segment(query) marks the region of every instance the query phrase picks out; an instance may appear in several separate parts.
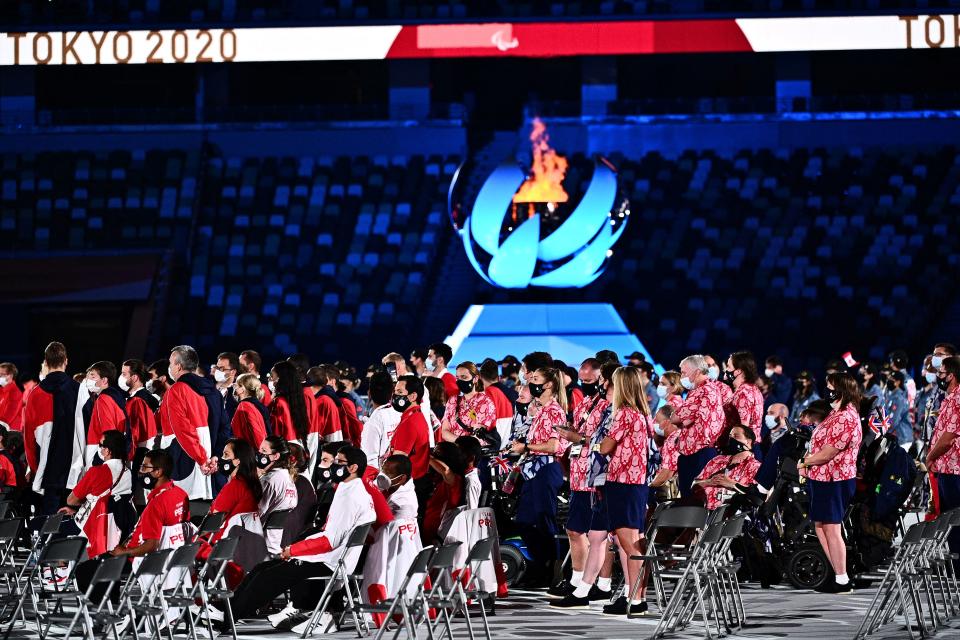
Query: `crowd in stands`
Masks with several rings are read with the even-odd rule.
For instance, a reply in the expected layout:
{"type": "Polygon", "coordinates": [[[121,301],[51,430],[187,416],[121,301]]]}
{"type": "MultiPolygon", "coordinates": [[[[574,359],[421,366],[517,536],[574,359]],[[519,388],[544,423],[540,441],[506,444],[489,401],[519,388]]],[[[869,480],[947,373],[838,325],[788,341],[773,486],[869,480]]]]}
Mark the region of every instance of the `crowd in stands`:
{"type": "MultiPolygon", "coordinates": [[[[168,358],[148,364],[136,359],[74,367],[63,344],[54,341],[46,347],[38,384],[21,375],[14,363],[0,363],[0,483],[16,494],[25,517],[65,513],[88,540],[88,560],[76,572],[83,589],[103,557],[134,558],[184,542],[168,533],[187,520],[198,503],[225,514],[222,527],[209,535],[201,554],[223,536],[242,535],[260,540],[260,546],[230,564],[234,614],[240,619],[267,615],[277,629],[303,626],[319,595],[305,578],[328,576],[354,527],[370,524],[373,537],[394,519],[409,523],[423,546],[445,538],[458,512],[487,506],[493,493],[514,493],[517,501],[513,519],[532,557],[520,587],[550,587],[558,552],[555,536],[563,525],[569,539],[572,575],[549,589],[555,608],[582,608],[606,599],[606,614],[645,614],[645,588],[620,594],[611,585],[614,558],[607,539],[615,541],[626,585],[639,584],[646,514],[657,503],[677,500],[716,509],[747,493],[769,494],[781,463],[781,439],[803,432],[810,441],[796,465],[809,493],[809,515],[835,576],[820,587],[831,594],[851,591],[841,526],[858,483],[864,483],[863,460],[866,449],[886,442],[930,475],[934,511],[960,507],[960,360],[953,345],[939,342],[914,370],[905,352],[894,350],[883,364],[855,362],[851,356],[828,362],[825,371],[788,373],[777,355],[766,357],[762,373],[752,353],[738,350],[724,359],[694,353],[660,376],[643,355],[602,351],[573,367],[542,351],[478,363],[456,361],[450,347],[440,342],[406,356],[391,351],[367,369],[365,380],[346,362],[316,365],[301,352],[266,367],[257,351],[221,352],[208,367],[191,346],[173,347],[168,358]],[[558,521],[558,496],[570,489],[565,522],[558,521]],[[266,526],[276,511],[287,514],[282,529],[266,526]],[[277,612],[276,600],[289,589],[289,603],[277,612]]],[[[359,548],[349,554],[350,571],[364,562],[359,548]]],[[[507,595],[504,575],[497,575],[499,595],[507,595]]]]}

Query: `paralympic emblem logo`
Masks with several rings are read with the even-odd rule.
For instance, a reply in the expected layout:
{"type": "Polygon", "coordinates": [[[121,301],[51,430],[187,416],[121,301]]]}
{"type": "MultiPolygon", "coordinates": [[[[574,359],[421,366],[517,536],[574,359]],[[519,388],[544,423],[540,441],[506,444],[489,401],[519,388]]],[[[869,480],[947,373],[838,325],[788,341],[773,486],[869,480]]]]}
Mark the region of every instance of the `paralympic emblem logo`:
{"type": "MultiPolygon", "coordinates": [[[[452,219],[461,236],[468,260],[480,276],[490,284],[501,288],[520,289],[529,287],[580,288],[591,284],[605,271],[614,245],[623,233],[630,213],[628,200],[620,195],[616,169],[606,158],[596,157],[592,163],[592,176],[575,204],[563,185],[569,166],[568,160],[550,148],[544,125],[535,119],[531,139],[533,146],[533,162],[529,175],[516,162],[506,161],[497,166],[481,185],[468,214],[457,189],[458,183],[466,182],[459,169],[451,186],[450,207],[452,219]]],[[[585,162],[579,174],[586,174],[591,166],[585,162]]]]}

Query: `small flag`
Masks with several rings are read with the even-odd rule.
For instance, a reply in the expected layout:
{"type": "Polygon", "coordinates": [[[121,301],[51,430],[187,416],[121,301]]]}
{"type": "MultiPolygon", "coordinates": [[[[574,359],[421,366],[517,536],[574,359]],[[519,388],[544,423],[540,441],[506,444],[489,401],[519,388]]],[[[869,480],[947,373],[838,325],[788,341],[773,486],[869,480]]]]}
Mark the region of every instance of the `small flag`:
{"type": "Polygon", "coordinates": [[[842,355],[842,358],[848,367],[852,368],[857,366],[858,362],[854,358],[851,352],[848,351],[842,355]]]}
{"type": "Polygon", "coordinates": [[[890,419],[887,415],[884,409],[881,408],[876,410],[869,420],[869,426],[876,436],[881,436],[890,428],[891,424],[890,419]]]}
{"type": "Polygon", "coordinates": [[[507,459],[503,457],[497,456],[492,459],[492,461],[501,471],[505,473],[509,473],[512,468],[507,459]]]}

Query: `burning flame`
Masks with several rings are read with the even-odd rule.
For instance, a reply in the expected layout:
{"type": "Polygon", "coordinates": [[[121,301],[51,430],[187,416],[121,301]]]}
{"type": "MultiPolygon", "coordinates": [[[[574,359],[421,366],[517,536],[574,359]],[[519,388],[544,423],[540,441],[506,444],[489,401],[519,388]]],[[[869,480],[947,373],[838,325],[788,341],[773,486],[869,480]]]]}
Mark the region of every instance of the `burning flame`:
{"type": "Polygon", "coordinates": [[[568,201],[568,195],[563,188],[562,184],[568,165],[568,160],[550,147],[545,125],[539,118],[535,118],[532,123],[532,128],[529,138],[532,144],[533,159],[530,174],[513,197],[513,203],[556,203],[568,201]]]}

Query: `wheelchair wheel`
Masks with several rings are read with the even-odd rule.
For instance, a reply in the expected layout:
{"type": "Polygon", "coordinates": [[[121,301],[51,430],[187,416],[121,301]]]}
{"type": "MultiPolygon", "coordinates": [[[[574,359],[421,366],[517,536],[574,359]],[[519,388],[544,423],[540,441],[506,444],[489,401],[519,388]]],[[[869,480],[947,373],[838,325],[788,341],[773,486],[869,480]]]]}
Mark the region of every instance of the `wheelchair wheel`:
{"type": "Polygon", "coordinates": [[[503,544],[500,548],[500,553],[501,561],[507,584],[511,586],[517,583],[525,571],[526,567],[526,561],[519,549],[510,544],[503,544]]]}
{"type": "Polygon", "coordinates": [[[789,557],[787,565],[787,574],[791,583],[798,588],[807,589],[814,589],[822,584],[829,578],[830,568],[828,560],[822,549],[818,546],[803,546],[789,557]]]}

